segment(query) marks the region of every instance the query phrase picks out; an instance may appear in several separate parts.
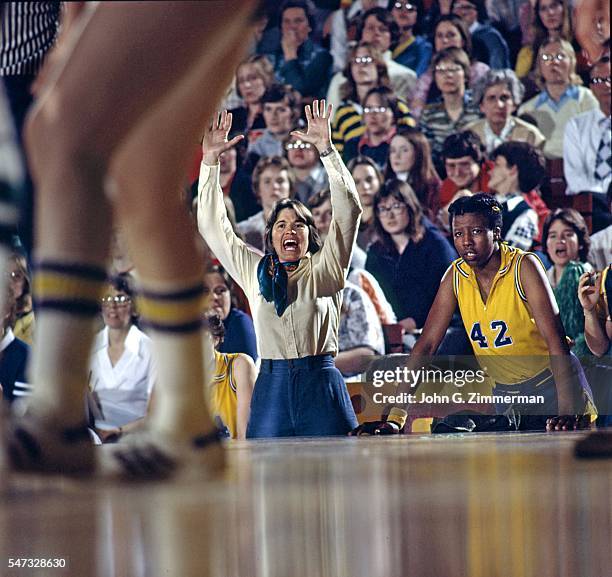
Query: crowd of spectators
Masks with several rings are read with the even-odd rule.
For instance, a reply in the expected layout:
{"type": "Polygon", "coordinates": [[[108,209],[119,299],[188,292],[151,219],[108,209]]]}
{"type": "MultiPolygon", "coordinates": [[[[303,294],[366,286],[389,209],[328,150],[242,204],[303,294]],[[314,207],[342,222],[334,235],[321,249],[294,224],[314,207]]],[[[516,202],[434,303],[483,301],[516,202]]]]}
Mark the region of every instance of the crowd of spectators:
{"type": "MultiPolygon", "coordinates": [[[[566,332],[581,354],[590,354],[582,310],[594,310],[588,295],[576,300],[585,274],[605,269],[612,260],[610,108],[610,55],[589,67],[576,49],[569,0],[541,0],[492,3],[481,0],[361,0],[337,2],[332,12],[308,0],[289,0],[268,10],[249,55],[239,66],[222,107],[232,112],[232,136],[244,135],[243,141],[220,157],[220,183],[238,235],[250,246],[264,253],[266,220],[279,200],[295,197],[310,207],[322,238],[331,219],[328,178],[315,147],[290,133],[305,126],[302,105],[320,97],[333,104],[332,139],[354,179],[363,210],[342,308],[337,366],[347,378],[362,372],[364,358],[385,352],[385,327],[399,324],[406,335],[419,336],[445,270],[457,255],[449,236],[447,206],[459,197],[482,192],[496,196],[503,209],[503,240],[519,248],[538,251],[550,267],[547,275],[558,299],[566,332]],[[587,198],[592,212],[582,215],[571,207],[578,196],[587,198]]],[[[224,334],[217,344],[219,354],[243,354],[256,363],[258,356],[253,325],[246,302],[222,266],[209,269],[203,283],[224,334]]],[[[14,309],[5,331],[32,345],[33,314],[26,257],[16,254],[9,272],[14,309]]],[[[147,375],[140,392],[138,413],[104,424],[115,429],[144,417],[153,379],[147,375]]],[[[149,343],[125,314],[121,353],[149,343]]],[[[123,293],[114,287],[102,310],[117,313],[123,293]]],[[[96,353],[106,364],[109,328],[105,328],[96,353]]],[[[232,422],[232,434],[244,434],[245,424],[232,422]]],[[[112,374],[121,355],[104,368],[112,374]]],[[[4,396],[11,401],[13,387],[4,387],[4,396]]],[[[612,353],[612,349],[597,348],[597,354],[612,353]]],[[[460,340],[453,352],[463,352],[460,340]]]]}

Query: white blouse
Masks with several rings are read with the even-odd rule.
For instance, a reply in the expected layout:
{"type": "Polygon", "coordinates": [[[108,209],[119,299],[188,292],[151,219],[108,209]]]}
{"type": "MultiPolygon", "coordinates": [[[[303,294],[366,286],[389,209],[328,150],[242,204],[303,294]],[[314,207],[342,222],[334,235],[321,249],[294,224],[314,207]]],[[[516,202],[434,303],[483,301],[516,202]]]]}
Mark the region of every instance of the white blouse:
{"type": "Polygon", "coordinates": [[[125,350],[117,363],[113,367],[108,353],[109,343],[109,331],[107,326],[97,334],[92,351],[90,366],[90,388],[97,399],[103,417],[95,420],[96,427],[109,429],[120,427],[145,416],[150,395],[157,376],[152,354],[152,340],[136,327],[132,325],[125,341],[125,350]]]}

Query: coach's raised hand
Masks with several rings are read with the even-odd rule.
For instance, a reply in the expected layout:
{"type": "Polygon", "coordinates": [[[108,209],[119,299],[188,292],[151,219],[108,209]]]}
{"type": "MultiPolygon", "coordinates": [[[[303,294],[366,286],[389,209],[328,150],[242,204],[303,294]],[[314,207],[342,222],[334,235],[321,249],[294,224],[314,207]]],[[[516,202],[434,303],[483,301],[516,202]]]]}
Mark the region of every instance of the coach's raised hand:
{"type": "Polygon", "coordinates": [[[203,162],[207,165],[211,166],[216,165],[221,154],[234,146],[244,138],[244,135],[239,135],[228,141],[228,137],[232,122],[232,114],[227,112],[227,110],[223,110],[220,114],[216,114],[211,126],[205,130],[202,140],[203,162]]]}
{"type": "Polygon", "coordinates": [[[311,108],[310,104],[305,106],[305,114],[307,121],[307,129],[306,133],[299,131],[292,131],[291,134],[299,138],[303,141],[311,144],[315,146],[320,154],[326,154],[330,153],[332,149],[331,132],[331,126],[330,126],[332,110],[332,105],[326,105],[326,101],[324,100],[314,100],[311,108]]]}

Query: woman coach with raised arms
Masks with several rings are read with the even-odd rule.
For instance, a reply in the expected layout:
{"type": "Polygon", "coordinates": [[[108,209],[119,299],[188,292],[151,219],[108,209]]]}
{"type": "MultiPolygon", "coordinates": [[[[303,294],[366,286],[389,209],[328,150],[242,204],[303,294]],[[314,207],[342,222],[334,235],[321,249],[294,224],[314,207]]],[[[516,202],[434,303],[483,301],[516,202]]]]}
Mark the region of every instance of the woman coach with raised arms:
{"type": "Polygon", "coordinates": [[[265,235],[266,253],[264,257],[249,249],[234,233],[227,217],[219,180],[218,157],[225,151],[237,143],[243,136],[226,141],[231,125],[231,115],[224,111],[203,136],[203,159],[200,172],[198,203],[198,228],[217,258],[247,295],[253,315],[258,345],[262,360],[260,373],[255,385],[247,437],[343,435],[356,426],[357,422],[344,381],[334,365],[333,356],[338,352],[338,330],[342,293],[362,210],[353,179],[331,142],[330,119],[332,107],[316,100],[306,107],[307,131],[291,133],[317,148],[329,178],[333,216],[326,241],[321,242],[310,211],[298,200],[287,199],[277,202],[268,220],[265,235]]]}

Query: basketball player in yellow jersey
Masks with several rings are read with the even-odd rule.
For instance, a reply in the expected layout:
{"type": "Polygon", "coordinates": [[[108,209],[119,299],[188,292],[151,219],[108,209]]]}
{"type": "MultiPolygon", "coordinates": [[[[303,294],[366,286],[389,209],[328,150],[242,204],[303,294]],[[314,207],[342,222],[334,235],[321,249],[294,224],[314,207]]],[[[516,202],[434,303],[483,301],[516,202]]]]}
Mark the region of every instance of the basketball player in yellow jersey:
{"type": "MultiPolygon", "coordinates": [[[[458,199],[449,208],[454,244],[460,258],[454,261],[444,276],[421,335],[408,361],[408,369],[418,369],[425,364],[425,358],[434,355],[445,334],[453,314],[458,304],[475,355],[496,383],[493,393],[514,392],[529,394],[536,390],[545,397],[544,415],[554,415],[546,421],[546,430],[570,430],[590,427],[590,392],[577,358],[572,361],[555,299],[539,259],[534,255],[501,243],[502,212],[500,204],[490,195],[478,194],[458,199]]],[[[352,434],[391,434],[399,432],[408,414],[402,407],[392,408],[386,422],[366,423],[355,429],[352,434]]],[[[399,384],[398,393],[415,393],[406,384],[399,384]]],[[[505,408],[496,406],[498,414],[505,408]]]]}
{"type": "Polygon", "coordinates": [[[219,315],[214,314],[207,317],[207,324],[214,342],[214,360],[215,364],[214,375],[206,391],[210,409],[213,413],[229,431],[231,438],[246,439],[246,431],[250,414],[250,404],[255,382],[257,377],[257,368],[249,355],[242,353],[221,353],[215,349],[222,343],[225,333],[224,326],[219,315]]]}

